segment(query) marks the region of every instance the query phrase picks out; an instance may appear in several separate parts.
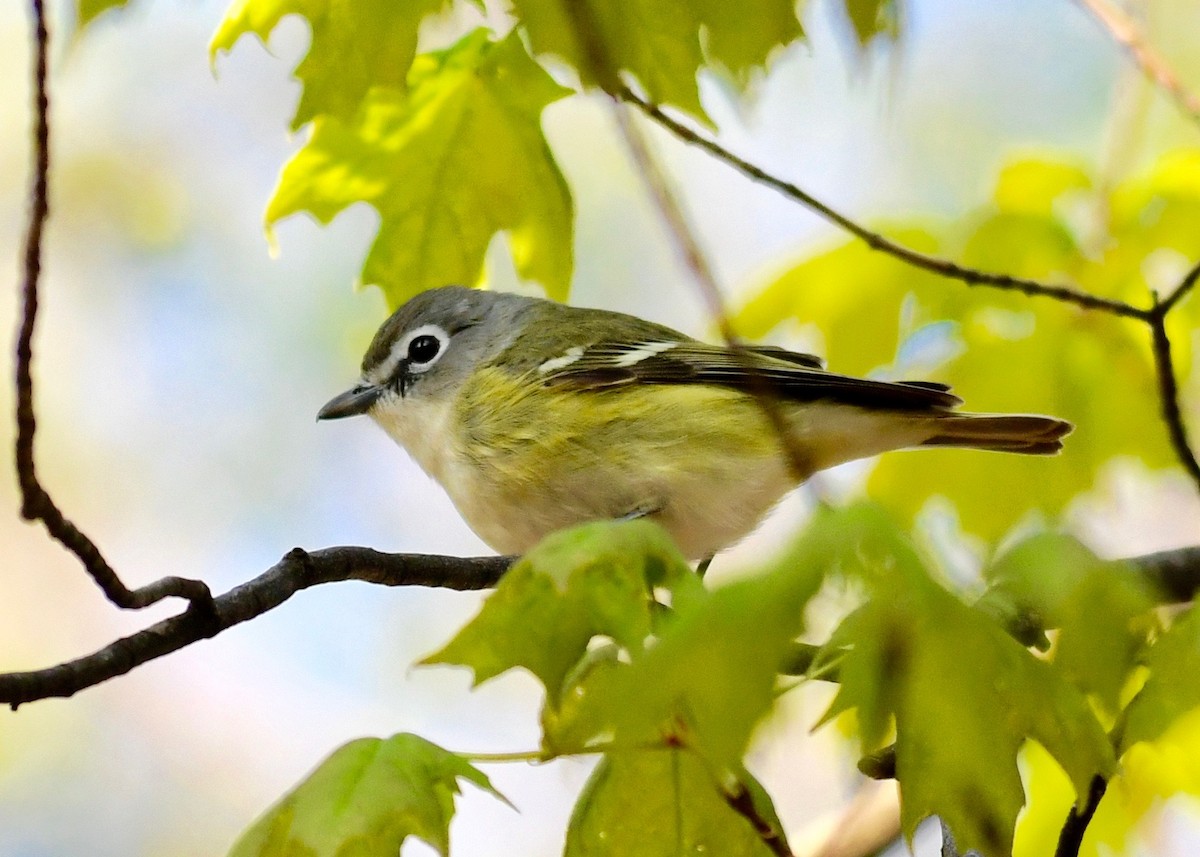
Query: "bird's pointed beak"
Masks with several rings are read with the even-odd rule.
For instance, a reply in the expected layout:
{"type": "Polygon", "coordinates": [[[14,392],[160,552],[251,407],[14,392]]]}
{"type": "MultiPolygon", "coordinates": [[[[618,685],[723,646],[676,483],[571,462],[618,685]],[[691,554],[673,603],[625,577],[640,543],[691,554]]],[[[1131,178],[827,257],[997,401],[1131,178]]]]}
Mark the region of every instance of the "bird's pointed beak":
{"type": "Polygon", "coordinates": [[[374,385],[366,384],[359,384],[353,388],[336,396],[324,405],[317,414],[317,420],[325,420],[338,419],[367,413],[380,396],[382,388],[374,385]]]}

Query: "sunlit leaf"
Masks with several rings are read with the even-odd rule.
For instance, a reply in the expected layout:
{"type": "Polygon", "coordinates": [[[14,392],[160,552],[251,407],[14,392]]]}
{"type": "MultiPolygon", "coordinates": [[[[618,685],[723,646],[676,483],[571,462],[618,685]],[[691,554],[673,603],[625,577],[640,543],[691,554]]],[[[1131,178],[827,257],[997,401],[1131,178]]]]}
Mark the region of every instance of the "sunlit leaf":
{"type": "Polygon", "coordinates": [[[796,12],[796,3],[792,0],[747,0],[734,4],[721,0],[693,0],[691,4],[704,28],[706,56],[732,73],[737,80],[744,80],[751,70],[765,66],[772,51],[804,36],[796,12]]]}
{"type": "Polygon", "coordinates": [[[736,81],[744,83],[753,69],[765,66],[772,51],[803,36],[792,0],[754,0],[734,5],[716,0],[628,0],[618,3],[581,0],[566,5],[559,0],[514,0],[513,6],[529,35],[534,52],[554,54],[574,67],[584,82],[612,88],[618,85],[615,79],[605,80],[614,71],[632,74],[652,102],[674,105],[701,119],[707,118],[698,96],[697,72],[709,61],[729,71],[736,81]],[[597,69],[597,62],[608,62],[613,69],[597,69]]]}
{"type": "Polygon", "coordinates": [[[899,7],[898,0],[842,0],[844,11],[852,26],[855,35],[860,46],[865,46],[877,36],[884,36],[894,39],[899,33],[899,7]]]}
{"type": "Polygon", "coordinates": [[[1175,621],[1167,632],[1150,649],[1147,662],[1149,675],[1144,686],[1126,709],[1124,729],[1121,738],[1121,749],[1125,750],[1140,741],[1152,741],[1159,737],[1176,719],[1200,706],[1200,636],[1200,616],[1194,609],[1175,621]]]}
{"type": "Polygon", "coordinates": [[[813,530],[771,572],[719,588],[704,599],[695,599],[676,610],[674,620],[663,628],[654,646],[608,677],[608,693],[594,698],[595,722],[612,726],[618,746],[652,743],[664,739],[692,747],[719,766],[732,766],[742,758],[752,731],[774,700],[777,675],[792,642],[802,628],[804,607],[820,585],[829,560],[824,549],[832,534],[813,530]]]}
{"type": "Polygon", "coordinates": [[[237,0],[227,12],[211,42],[210,55],[230,50],[241,36],[253,32],[265,42],[279,21],[286,15],[301,15],[310,23],[312,34],[310,49],[295,71],[304,88],[291,126],[296,129],[320,115],[331,115],[350,122],[372,88],[381,87],[402,91],[417,49],[417,34],[421,20],[443,9],[449,0],[408,0],[398,3],[391,0],[358,0],[352,4],[330,0],[237,0]]]}
{"type": "Polygon", "coordinates": [[[664,587],[678,598],[696,597],[701,584],[664,531],[647,520],[588,524],[550,535],[507,572],[478,615],[443,648],[423,661],[471,666],[477,684],[515,667],[525,667],[546,686],[548,700],[559,700],[566,676],[583,657],[590,641],[597,636],[609,637],[629,653],[640,653],[653,628],[654,587],[664,587]]]}
{"type": "Polygon", "coordinates": [[[372,89],[351,125],[329,116],[317,119],[309,142],[287,163],[267,212],[268,224],[305,209],[325,223],[354,201],[368,202],[380,212],[380,229],[363,268],[363,283],[381,285],[393,306],[426,289],[453,283],[477,283],[487,248],[495,232],[507,231],[516,269],[524,277],[541,283],[552,297],[565,298],[572,269],[572,207],[569,192],[542,135],[539,118],[542,108],[566,93],[527,54],[515,34],[495,43],[480,29],[445,51],[418,57],[410,74],[408,95],[389,89],[372,89]]]}
{"type": "Polygon", "coordinates": [[[76,21],[78,30],[82,30],[100,15],[111,9],[124,8],[131,0],[77,0],[77,10],[76,21]]]}
{"type": "Polygon", "coordinates": [[[423,840],[445,857],[449,849],[449,824],[454,811],[454,798],[459,792],[458,779],[464,779],[499,797],[485,776],[462,758],[412,734],[397,734],[388,739],[368,738],[355,740],[338,749],[301,783],[261,817],[234,845],[230,857],[395,857],[404,841],[411,835],[423,840]]]}
{"type": "Polygon", "coordinates": [[[683,854],[737,855],[741,857],[768,857],[773,853],[745,817],[732,808],[721,791],[740,787],[747,790],[758,816],[774,827],[771,833],[782,837],[782,828],[765,791],[743,771],[739,775],[740,784],[720,783],[698,757],[682,749],[611,753],[597,767],[575,806],[567,834],[565,857],[673,857],[683,854]]]}

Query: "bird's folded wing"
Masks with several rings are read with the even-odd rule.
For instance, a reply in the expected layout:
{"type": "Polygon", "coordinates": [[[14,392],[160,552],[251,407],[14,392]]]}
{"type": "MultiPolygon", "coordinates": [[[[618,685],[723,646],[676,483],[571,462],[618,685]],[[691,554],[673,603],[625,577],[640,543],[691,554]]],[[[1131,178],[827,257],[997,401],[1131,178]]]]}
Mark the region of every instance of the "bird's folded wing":
{"type": "Polygon", "coordinates": [[[752,346],[736,350],[697,341],[665,341],[599,342],[545,362],[538,370],[547,385],[586,389],[599,389],[632,384],[710,384],[751,392],[764,391],[783,399],[799,401],[829,400],[870,408],[905,409],[946,409],[962,403],[944,384],[918,381],[886,382],[841,375],[824,370],[819,358],[773,346],[752,346]]]}

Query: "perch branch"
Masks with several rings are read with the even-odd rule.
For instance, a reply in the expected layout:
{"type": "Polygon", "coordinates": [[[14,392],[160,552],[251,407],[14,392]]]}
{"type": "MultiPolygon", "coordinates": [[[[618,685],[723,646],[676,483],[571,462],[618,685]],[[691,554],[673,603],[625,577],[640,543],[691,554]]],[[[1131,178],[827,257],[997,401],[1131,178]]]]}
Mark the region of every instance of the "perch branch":
{"type": "MultiPolygon", "coordinates": [[[[413,554],[389,554],[362,547],[334,547],[308,552],[295,548],[270,569],[252,580],[214,598],[211,613],[190,610],[114,642],[87,656],[40,670],[0,674],[0,703],[14,706],[50,697],[65,697],[125,673],[142,664],[168,654],[274,609],[296,592],[320,584],[352,579],[387,586],[423,586],[475,591],[493,586],[515,559],[511,557],[464,558],[413,554]]],[[[1160,590],[1163,604],[1189,601],[1200,589],[1200,545],[1131,558],[1127,561],[1160,590]]],[[[800,644],[794,653],[793,671],[812,659],[817,648],[800,644]]],[[[822,672],[817,678],[836,681],[835,674],[822,672]]]]}
{"type": "Polygon", "coordinates": [[[186,598],[196,610],[206,610],[212,599],[204,582],[176,577],[166,577],[135,590],[127,588],[93,541],[65,516],[39,481],[35,466],[34,443],[36,424],[33,400],[32,362],[33,354],[32,343],[38,307],[38,285],[41,269],[41,250],[45,224],[49,213],[49,103],[47,73],[47,53],[49,37],[43,0],[32,0],[35,34],[33,79],[34,91],[34,172],[31,191],[30,212],[24,247],[22,310],[16,345],[16,418],[15,463],[21,495],[21,515],[28,521],[41,520],[49,535],[74,554],[111,602],[122,608],[142,608],[170,596],[186,598]]]}
{"type": "Polygon", "coordinates": [[[25,702],[54,697],[69,697],[81,690],[126,673],[136,667],[260,615],[282,604],[295,593],[314,585],[352,579],[387,586],[423,586],[472,591],[493,586],[514,560],[510,557],[463,558],[406,554],[389,554],[362,547],[332,547],[309,553],[297,548],[285,555],[277,564],[254,579],[212,599],[210,611],[189,610],[112,643],[87,656],[41,670],[0,674],[0,703],[16,708],[25,702]]]}

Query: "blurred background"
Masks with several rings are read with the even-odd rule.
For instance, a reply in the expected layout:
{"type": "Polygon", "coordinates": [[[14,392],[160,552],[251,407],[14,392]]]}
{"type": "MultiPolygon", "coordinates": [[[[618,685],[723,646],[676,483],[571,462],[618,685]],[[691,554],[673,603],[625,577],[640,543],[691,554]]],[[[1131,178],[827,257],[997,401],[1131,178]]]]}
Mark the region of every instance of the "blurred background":
{"type": "MultiPolygon", "coordinates": [[[[219,593],[262,572],[293,546],[366,545],[389,551],[486,554],[437,486],[367,420],[317,425],[316,408],[356,377],[362,349],[386,312],[380,292],[352,288],[378,217],[360,204],[325,229],[300,216],[278,226],[273,256],[261,220],[280,166],[304,138],[285,133],[300,89],[289,75],[309,42],[306,22],[289,17],[264,47],[248,38],[210,69],[206,46],[225,9],[222,0],[136,0],[131,9],[104,15],[76,40],[67,35],[73,8],[52,2],[53,195],[36,351],[39,467],[49,490],[134,587],[167,573],[203,578],[219,593]]],[[[466,671],[410,667],[475,613],[481,594],[386,589],[351,583],[309,589],[263,617],[76,696],[0,712],[0,857],[222,854],[249,822],[334,748],[353,737],[411,731],[458,751],[519,751],[536,747],[537,685],[524,675],[508,675],[471,692],[466,671]]],[[[1147,89],[1101,29],[1072,2],[908,2],[900,50],[861,54],[831,4],[813,0],[804,13],[809,42],[786,50],[749,104],[735,104],[719,81],[704,80],[705,105],[733,150],[861,219],[933,215],[953,219],[987,198],[999,166],[1016,151],[1065,154],[1108,176],[1127,175],[1165,149],[1197,143],[1196,132],[1147,89]]],[[[702,336],[709,332],[701,303],[640,190],[602,103],[571,98],[546,110],[544,126],[577,200],[575,303],[634,312],[702,336]]],[[[170,603],[136,615],[117,613],[63,552],[18,518],[14,478],[0,479],[0,670],[33,669],[85,654],[178,609],[170,603]]],[[[728,295],[749,295],[781,266],[838,238],[821,220],[655,132],[728,295]]],[[[836,819],[860,788],[852,748],[831,729],[807,734],[829,699],[820,687],[788,695],[750,762],[773,795],[798,851],[836,819]]],[[[549,855],[559,853],[570,807],[591,766],[586,760],[491,766],[486,771],[519,813],[467,787],[451,835],[458,854],[549,855]]],[[[1200,505],[1182,476],[1149,473],[1132,464],[1120,467],[1068,517],[1072,528],[1105,555],[1134,554],[1197,542],[1200,505]]],[[[0,256],[15,285],[24,219],[28,162],[30,22],[22,3],[0,7],[0,256]]],[[[1194,3],[1159,3],[1147,24],[1157,45],[1200,88],[1200,53],[1185,49],[1200,22],[1194,3]]],[[[1182,799],[1157,815],[1137,849],[1154,854],[1194,854],[1195,810],[1182,799]]],[[[716,572],[731,576],[784,537],[812,502],[802,490],[750,541],[717,562],[716,572]]],[[[515,285],[502,242],[489,259],[494,285],[515,285]]],[[[0,290],[0,309],[16,330],[15,286],[0,290]]],[[[12,419],[0,420],[0,447],[11,448],[12,419]]],[[[0,408],[12,412],[12,390],[0,383],[0,408]]],[[[406,855],[433,853],[410,841],[406,855]]]]}

